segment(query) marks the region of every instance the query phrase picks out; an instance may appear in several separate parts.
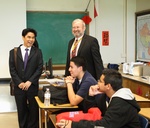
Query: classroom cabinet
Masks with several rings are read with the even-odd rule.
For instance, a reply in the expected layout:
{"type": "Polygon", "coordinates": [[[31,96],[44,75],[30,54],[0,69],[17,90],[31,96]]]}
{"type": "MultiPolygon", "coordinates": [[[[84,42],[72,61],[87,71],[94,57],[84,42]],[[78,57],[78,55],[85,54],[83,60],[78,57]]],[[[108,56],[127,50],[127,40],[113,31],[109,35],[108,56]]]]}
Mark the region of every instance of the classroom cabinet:
{"type": "Polygon", "coordinates": [[[123,87],[125,87],[130,88],[132,92],[141,96],[146,97],[146,94],[148,94],[150,90],[150,85],[142,82],[138,81],[123,77],[123,87]]]}
{"type": "MultiPolygon", "coordinates": [[[[143,97],[147,98],[148,98],[150,99],[150,94],[149,95],[148,97],[145,95],[149,93],[150,93],[150,89],[150,86],[149,81],[144,80],[139,77],[129,76],[131,75],[127,76],[129,75],[123,75],[123,87],[125,87],[131,89],[132,92],[143,97]]],[[[138,102],[138,103],[141,108],[150,107],[150,102],[138,102]]]]}

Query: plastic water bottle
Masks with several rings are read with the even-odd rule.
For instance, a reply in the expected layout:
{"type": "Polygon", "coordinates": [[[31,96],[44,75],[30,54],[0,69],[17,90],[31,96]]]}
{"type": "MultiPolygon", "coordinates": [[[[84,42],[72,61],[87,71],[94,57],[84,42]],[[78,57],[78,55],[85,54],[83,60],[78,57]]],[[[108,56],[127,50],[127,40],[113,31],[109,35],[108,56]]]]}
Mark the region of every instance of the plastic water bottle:
{"type": "Polygon", "coordinates": [[[50,106],[50,98],[51,96],[49,88],[46,88],[46,90],[44,94],[44,105],[46,106],[50,106]]]}

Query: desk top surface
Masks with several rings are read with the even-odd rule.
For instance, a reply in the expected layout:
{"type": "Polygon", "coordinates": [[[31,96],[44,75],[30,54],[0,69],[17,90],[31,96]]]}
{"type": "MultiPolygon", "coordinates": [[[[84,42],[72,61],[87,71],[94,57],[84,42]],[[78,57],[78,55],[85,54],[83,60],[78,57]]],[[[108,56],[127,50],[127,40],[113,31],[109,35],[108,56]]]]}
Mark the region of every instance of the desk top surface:
{"type": "Polygon", "coordinates": [[[134,76],[127,74],[125,74],[120,71],[121,75],[122,73],[123,78],[127,78],[133,80],[143,83],[150,85],[150,83],[149,79],[145,77],[145,78],[140,77],[142,76],[134,76]]]}
{"type": "Polygon", "coordinates": [[[136,94],[134,94],[134,96],[137,102],[150,102],[150,100],[141,96],[140,96],[136,94]]]}
{"type": "Polygon", "coordinates": [[[39,79],[39,83],[47,83],[51,84],[55,83],[64,82],[64,80],[62,79],[56,78],[48,79],[44,78],[46,79],[39,79]]]}
{"type": "Polygon", "coordinates": [[[138,113],[145,117],[149,119],[150,121],[150,108],[141,108],[141,111],[138,113]]]}
{"type": "Polygon", "coordinates": [[[48,106],[44,106],[44,102],[43,104],[38,97],[37,95],[35,98],[38,104],[39,108],[44,109],[59,109],[63,108],[61,109],[65,108],[69,109],[67,108],[78,108],[78,106],[72,106],[72,105],[68,103],[69,104],[63,104],[54,106],[53,104],[49,104],[51,105],[47,107],[48,106]]]}
{"type": "Polygon", "coordinates": [[[62,85],[62,88],[65,84],[63,79],[61,78],[53,78],[51,79],[39,79],[39,87],[40,89],[44,87],[42,86],[50,86],[48,85],[60,86],[61,87],[62,85]]]}

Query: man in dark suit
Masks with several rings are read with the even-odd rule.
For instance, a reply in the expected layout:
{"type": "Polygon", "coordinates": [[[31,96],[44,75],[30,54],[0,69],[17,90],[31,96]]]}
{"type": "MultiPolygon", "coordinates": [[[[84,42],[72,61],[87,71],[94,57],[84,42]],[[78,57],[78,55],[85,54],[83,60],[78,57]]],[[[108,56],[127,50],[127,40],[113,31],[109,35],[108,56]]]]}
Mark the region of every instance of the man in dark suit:
{"type": "Polygon", "coordinates": [[[16,63],[15,65],[14,49],[10,50],[9,57],[9,63],[10,73],[15,85],[14,90],[15,99],[17,107],[18,115],[19,128],[38,128],[38,106],[34,97],[37,96],[38,92],[39,85],[38,82],[42,72],[43,66],[43,61],[42,54],[41,50],[36,47],[33,45],[36,39],[37,33],[34,29],[27,28],[22,31],[22,38],[24,43],[17,48],[16,59],[16,63]],[[26,60],[24,57],[26,53],[25,49],[27,49],[28,57],[27,64],[23,64],[26,60]]]}
{"type": "Polygon", "coordinates": [[[83,21],[80,19],[75,19],[72,23],[72,33],[74,36],[74,38],[70,40],[68,47],[67,56],[66,67],[65,72],[65,76],[69,76],[70,74],[68,68],[69,70],[70,59],[75,56],[81,56],[85,58],[87,62],[87,65],[86,65],[88,72],[90,72],[95,79],[98,80],[102,73],[103,68],[104,70],[103,63],[102,58],[101,58],[99,46],[98,41],[97,39],[91,36],[84,34],[86,28],[85,25],[84,21],[83,21]]]}

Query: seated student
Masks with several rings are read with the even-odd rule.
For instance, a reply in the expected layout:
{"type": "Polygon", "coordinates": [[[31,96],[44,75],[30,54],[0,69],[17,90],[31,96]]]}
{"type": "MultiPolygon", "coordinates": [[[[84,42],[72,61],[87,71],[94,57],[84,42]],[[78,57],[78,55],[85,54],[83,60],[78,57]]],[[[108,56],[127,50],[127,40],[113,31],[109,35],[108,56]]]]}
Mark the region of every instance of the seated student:
{"type": "Polygon", "coordinates": [[[80,110],[83,110],[84,112],[84,107],[83,103],[84,99],[88,92],[91,85],[93,85],[97,84],[97,82],[93,76],[87,71],[86,70],[86,62],[84,58],[83,57],[75,56],[77,57],[73,57],[70,61],[70,65],[69,69],[71,76],[67,76],[65,79],[65,82],[67,87],[68,93],[68,97],[71,105],[78,105],[80,110]]]}
{"type": "Polygon", "coordinates": [[[94,126],[102,126],[108,128],[140,128],[139,118],[138,117],[138,113],[140,110],[140,109],[130,89],[124,88],[122,86],[122,77],[120,73],[113,69],[104,69],[97,86],[91,86],[89,90],[89,95],[93,96],[100,93],[104,92],[110,99],[109,104],[107,110],[105,114],[101,120],[94,121],[90,121],[82,120],[78,122],[74,122],[62,119],[59,123],[57,123],[55,124],[61,127],[59,128],[94,128],[94,126]]]}
{"type": "Polygon", "coordinates": [[[83,105],[84,103],[83,107],[84,105],[83,111],[84,109],[84,113],[88,112],[88,108],[89,109],[93,107],[98,107],[101,112],[101,116],[104,116],[105,112],[106,112],[109,100],[109,99],[105,93],[100,93],[102,94],[98,94],[94,96],[89,96],[89,95],[88,93],[84,100],[83,105]]]}

